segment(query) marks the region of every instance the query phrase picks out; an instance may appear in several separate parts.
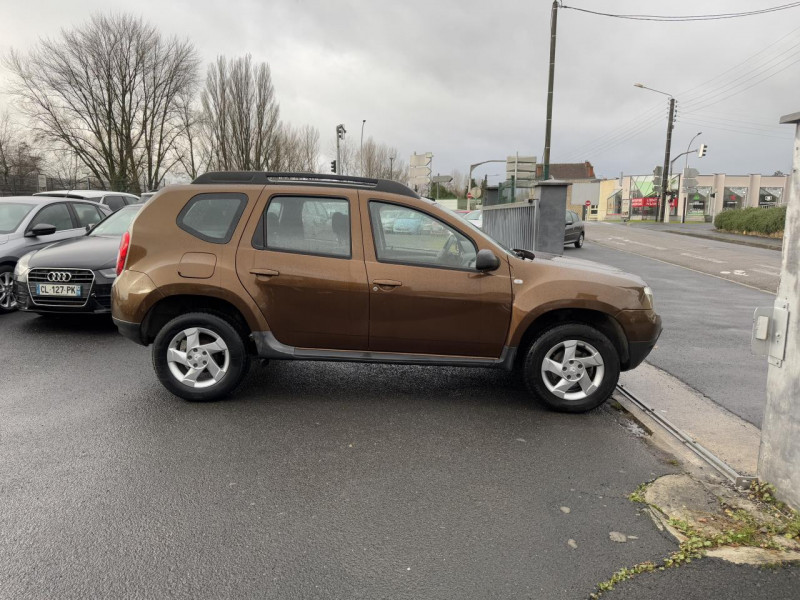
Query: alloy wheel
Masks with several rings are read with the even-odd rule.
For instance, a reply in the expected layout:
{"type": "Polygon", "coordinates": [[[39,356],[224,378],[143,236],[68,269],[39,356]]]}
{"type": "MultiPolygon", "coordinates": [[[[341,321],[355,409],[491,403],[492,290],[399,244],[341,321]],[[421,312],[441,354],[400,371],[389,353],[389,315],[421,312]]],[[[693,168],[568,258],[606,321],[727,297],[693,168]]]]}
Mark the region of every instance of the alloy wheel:
{"type": "Polygon", "coordinates": [[[182,330],[173,337],[168,347],[167,354],[167,362],[170,372],[177,381],[188,387],[197,388],[208,388],[218,383],[226,374],[230,366],[230,351],[222,338],[211,330],[204,328],[194,327],[182,330]]]}
{"type": "Polygon", "coordinates": [[[0,308],[7,310],[11,310],[15,308],[17,304],[16,300],[13,294],[13,273],[10,271],[6,271],[0,274],[0,308]]]}
{"type": "Polygon", "coordinates": [[[602,357],[595,347],[585,341],[572,339],[560,342],[551,348],[546,354],[541,367],[542,378],[548,390],[557,397],[570,401],[584,400],[601,386],[605,372],[605,367],[602,357]]]}

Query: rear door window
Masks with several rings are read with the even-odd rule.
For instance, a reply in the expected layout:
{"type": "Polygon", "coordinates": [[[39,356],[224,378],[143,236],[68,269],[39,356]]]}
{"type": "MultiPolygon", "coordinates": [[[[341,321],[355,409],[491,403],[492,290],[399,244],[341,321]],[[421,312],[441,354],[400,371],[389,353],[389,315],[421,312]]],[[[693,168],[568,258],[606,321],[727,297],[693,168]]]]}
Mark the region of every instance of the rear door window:
{"type": "Polygon", "coordinates": [[[253,239],[254,248],[315,255],[349,258],[351,254],[351,239],[349,201],[341,198],[326,198],[292,196],[272,198],[262,216],[253,239]]]}
{"type": "Polygon", "coordinates": [[[104,197],[103,201],[112,211],[116,211],[125,206],[125,202],[122,196],[117,196],[112,195],[104,197]]]}
{"type": "Polygon", "coordinates": [[[84,227],[98,223],[104,216],[99,209],[95,205],[86,203],[72,203],[72,206],[78,219],[78,224],[80,227],[84,227]]]}
{"type": "Polygon", "coordinates": [[[205,241],[218,244],[224,244],[229,242],[245,208],[247,201],[247,196],[239,193],[206,193],[197,195],[190,199],[178,215],[177,223],[180,228],[194,236],[205,241]]]}

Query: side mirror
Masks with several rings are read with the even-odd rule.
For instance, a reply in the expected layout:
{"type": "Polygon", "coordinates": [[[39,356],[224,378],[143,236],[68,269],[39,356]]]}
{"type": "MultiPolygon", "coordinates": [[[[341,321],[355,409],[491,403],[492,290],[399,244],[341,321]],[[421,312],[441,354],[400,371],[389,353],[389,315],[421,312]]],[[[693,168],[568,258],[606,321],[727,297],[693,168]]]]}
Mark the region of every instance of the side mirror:
{"type": "Polygon", "coordinates": [[[27,232],[26,231],[25,237],[36,237],[50,235],[54,234],[56,231],[56,226],[44,223],[41,223],[36,225],[27,232]]]}
{"type": "Polygon", "coordinates": [[[500,260],[490,249],[482,249],[477,253],[475,267],[479,271],[489,271],[496,270],[500,265],[500,260]]]}

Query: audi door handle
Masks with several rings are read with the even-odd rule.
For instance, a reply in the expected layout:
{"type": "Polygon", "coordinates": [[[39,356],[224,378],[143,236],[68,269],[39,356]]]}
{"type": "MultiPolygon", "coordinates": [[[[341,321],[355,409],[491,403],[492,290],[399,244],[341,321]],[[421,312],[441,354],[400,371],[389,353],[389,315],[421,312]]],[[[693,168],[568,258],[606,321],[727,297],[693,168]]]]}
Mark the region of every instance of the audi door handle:
{"type": "Polygon", "coordinates": [[[280,275],[279,271],[272,269],[253,269],[249,272],[257,277],[264,277],[268,278],[280,275]]]}

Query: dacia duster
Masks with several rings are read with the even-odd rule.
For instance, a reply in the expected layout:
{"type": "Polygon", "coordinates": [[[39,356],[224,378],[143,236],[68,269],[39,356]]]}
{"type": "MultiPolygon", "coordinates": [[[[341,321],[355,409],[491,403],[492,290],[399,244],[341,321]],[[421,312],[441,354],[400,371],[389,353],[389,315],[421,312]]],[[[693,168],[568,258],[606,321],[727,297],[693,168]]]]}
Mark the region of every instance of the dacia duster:
{"type": "Polygon", "coordinates": [[[650,353],[661,331],[661,320],[654,310],[652,292],[640,278],[593,262],[506,248],[456,214],[394,181],[297,173],[221,172],[202,175],[189,185],[172,186],[156,194],[144,206],[121,241],[112,296],[112,314],[120,333],[142,345],[152,345],[152,360],[157,377],[172,393],[192,401],[214,400],[231,393],[244,378],[252,358],[370,362],[471,367],[521,368],[529,392],[554,410],[584,412],[602,404],[613,391],[621,371],[634,368],[650,353]]]}

